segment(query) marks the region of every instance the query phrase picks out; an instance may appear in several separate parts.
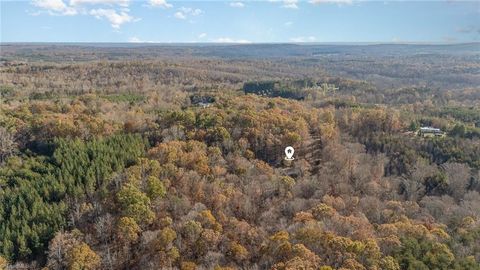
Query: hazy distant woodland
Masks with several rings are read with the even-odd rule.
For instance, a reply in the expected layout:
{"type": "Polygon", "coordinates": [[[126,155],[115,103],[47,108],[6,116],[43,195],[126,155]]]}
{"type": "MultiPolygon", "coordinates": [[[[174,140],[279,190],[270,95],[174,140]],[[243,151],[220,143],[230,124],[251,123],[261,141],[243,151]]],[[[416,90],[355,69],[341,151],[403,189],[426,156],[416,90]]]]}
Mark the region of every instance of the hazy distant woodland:
{"type": "Polygon", "coordinates": [[[452,45],[398,45],[394,44],[368,45],[296,45],[289,44],[261,45],[185,45],[111,44],[68,44],[64,45],[34,44],[2,44],[2,63],[10,61],[26,61],[36,64],[48,62],[69,66],[72,62],[79,63],[105,61],[125,62],[148,61],[150,65],[160,62],[163,66],[195,69],[220,76],[240,80],[263,78],[306,77],[327,75],[368,81],[375,84],[382,89],[410,85],[419,85],[437,88],[450,88],[476,86],[480,85],[480,77],[478,73],[480,57],[479,52],[480,43],[452,45]]]}

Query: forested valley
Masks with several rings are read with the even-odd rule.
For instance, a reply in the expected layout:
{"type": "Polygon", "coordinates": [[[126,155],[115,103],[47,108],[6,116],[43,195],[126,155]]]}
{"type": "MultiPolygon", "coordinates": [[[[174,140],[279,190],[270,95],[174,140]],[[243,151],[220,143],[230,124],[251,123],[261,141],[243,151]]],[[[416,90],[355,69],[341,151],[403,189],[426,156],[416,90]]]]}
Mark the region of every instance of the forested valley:
{"type": "Polygon", "coordinates": [[[0,269],[60,269],[83,270],[106,269],[226,269],[417,270],[480,270],[480,56],[478,50],[468,53],[445,49],[418,54],[419,49],[403,48],[401,56],[367,48],[350,53],[310,53],[322,49],[305,47],[308,54],[298,56],[298,46],[290,56],[280,57],[274,54],[284,47],[252,48],[259,55],[251,56],[237,55],[250,46],[187,48],[181,46],[116,48],[58,45],[3,45],[0,66],[0,269]],[[421,136],[417,131],[422,127],[433,127],[442,130],[442,136],[421,136]],[[284,161],[286,145],[295,147],[295,161],[284,161]]]}

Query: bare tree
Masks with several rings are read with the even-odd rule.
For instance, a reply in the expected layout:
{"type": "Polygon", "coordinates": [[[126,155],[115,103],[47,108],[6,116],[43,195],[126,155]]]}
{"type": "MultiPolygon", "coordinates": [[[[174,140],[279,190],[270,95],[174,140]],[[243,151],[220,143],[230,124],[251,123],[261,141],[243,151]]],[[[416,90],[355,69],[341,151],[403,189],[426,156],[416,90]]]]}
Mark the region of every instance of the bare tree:
{"type": "Polygon", "coordinates": [[[467,191],[470,181],[471,176],[470,175],[470,169],[467,165],[459,163],[446,163],[442,165],[442,166],[448,178],[448,182],[449,190],[453,198],[457,200],[462,199],[464,195],[467,191]]]}
{"type": "Polygon", "coordinates": [[[10,156],[14,154],[17,148],[17,146],[11,133],[8,132],[4,127],[0,127],[0,163],[2,163],[10,156]]]}

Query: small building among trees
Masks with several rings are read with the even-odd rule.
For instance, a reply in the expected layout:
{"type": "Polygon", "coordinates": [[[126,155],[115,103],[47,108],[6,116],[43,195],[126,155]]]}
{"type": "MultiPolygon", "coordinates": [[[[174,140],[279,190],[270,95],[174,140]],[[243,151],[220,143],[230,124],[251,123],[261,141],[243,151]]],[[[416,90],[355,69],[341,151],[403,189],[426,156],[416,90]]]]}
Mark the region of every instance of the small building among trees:
{"type": "Polygon", "coordinates": [[[419,131],[418,130],[418,135],[424,137],[424,138],[429,137],[444,137],[445,135],[446,134],[439,129],[440,128],[426,127],[421,127],[419,131]]]}
{"type": "Polygon", "coordinates": [[[204,108],[210,107],[215,101],[215,97],[211,96],[201,95],[194,95],[190,96],[190,101],[192,105],[204,108]]]}

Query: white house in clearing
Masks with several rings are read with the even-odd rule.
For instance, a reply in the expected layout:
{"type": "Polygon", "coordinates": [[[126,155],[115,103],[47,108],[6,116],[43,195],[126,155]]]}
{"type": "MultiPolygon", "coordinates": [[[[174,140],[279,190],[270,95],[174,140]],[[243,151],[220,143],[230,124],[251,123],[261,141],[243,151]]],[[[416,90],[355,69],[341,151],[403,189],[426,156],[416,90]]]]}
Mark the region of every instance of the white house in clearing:
{"type": "Polygon", "coordinates": [[[439,129],[440,128],[426,127],[421,127],[419,131],[418,130],[418,135],[424,137],[444,137],[445,135],[446,134],[439,129]]]}

